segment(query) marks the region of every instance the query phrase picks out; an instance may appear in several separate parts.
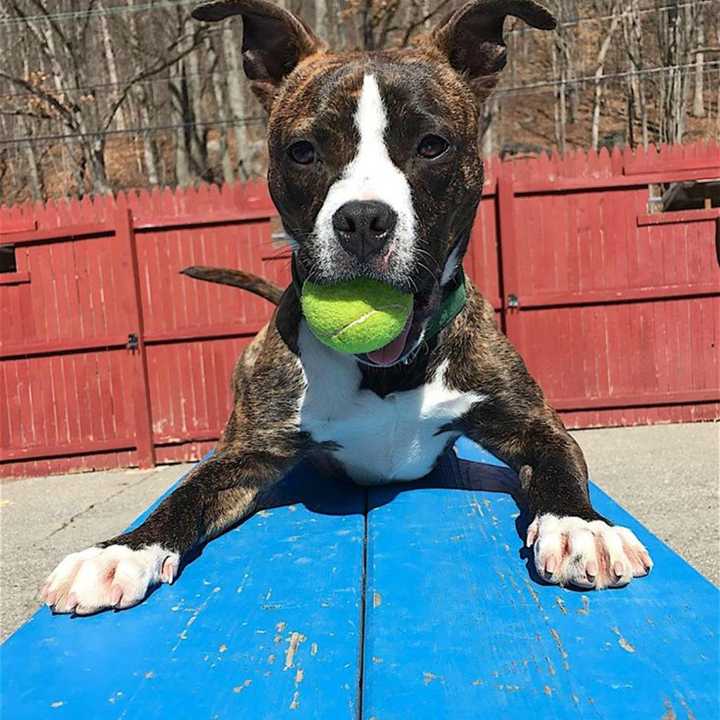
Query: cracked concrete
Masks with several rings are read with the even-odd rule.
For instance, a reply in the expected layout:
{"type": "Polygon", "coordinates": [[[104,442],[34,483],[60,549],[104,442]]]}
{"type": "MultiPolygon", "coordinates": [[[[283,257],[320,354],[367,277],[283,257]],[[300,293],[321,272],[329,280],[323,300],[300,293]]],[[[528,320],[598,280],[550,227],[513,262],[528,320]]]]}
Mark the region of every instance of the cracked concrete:
{"type": "Polygon", "coordinates": [[[120,532],[156,498],[175,482],[191,466],[174,464],[147,471],[136,470],[87,473],[7,481],[0,485],[0,553],[2,560],[0,567],[0,641],[17,628],[39,605],[37,594],[45,577],[66,554],[83,549],[100,540],[107,539],[120,532]]]}

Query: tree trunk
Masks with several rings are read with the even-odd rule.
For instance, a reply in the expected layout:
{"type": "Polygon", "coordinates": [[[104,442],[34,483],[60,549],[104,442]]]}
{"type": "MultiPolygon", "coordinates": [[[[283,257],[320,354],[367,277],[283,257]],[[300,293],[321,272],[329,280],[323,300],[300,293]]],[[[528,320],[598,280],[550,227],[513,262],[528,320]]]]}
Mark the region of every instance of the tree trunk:
{"type": "MultiPolygon", "coordinates": [[[[142,138],[143,150],[142,154],[144,167],[148,183],[152,187],[159,186],[161,179],[161,161],[155,136],[152,132],[142,132],[142,138]]],[[[139,83],[133,89],[132,96],[138,112],[139,127],[146,128],[151,127],[151,113],[153,94],[152,86],[139,83]]],[[[128,27],[132,38],[139,38],[139,33],[137,23],[137,13],[132,11],[128,13],[128,27]]],[[[128,0],[129,7],[133,8],[136,0],[128,0]]],[[[137,66],[134,71],[138,70],[137,66]]]]}
{"type": "Polygon", "coordinates": [[[315,18],[315,30],[318,36],[323,39],[328,40],[328,0],[314,0],[315,18]]]}
{"type": "Polygon", "coordinates": [[[495,154],[497,150],[495,140],[495,123],[493,122],[498,112],[498,99],[496,95],[493,95],[487,99],[483,105],[482,111],[480,137],[483,157],[487,158],[495,154]]]}
{"type": "Polygon", "coordinates": [[[187,94],[191,111],[191,124],[188,129],[190,141],[191,158],[196,175],[211,183],[214,179],[208,160],[207,138],[208,132],[207,128],[199,126],[203,118],[201,69],[199,59],[199,52],[193,51],[181,62],[186,63],[187,71],[185,75],[185,81],[187,88],[187,94]]]}
{"type": "Polygon", "coordinates": [[[246,105],[242,79],[244,75],[237,41],[234,34],[232,23],[226,23],[223,33],[223,48],[228,67],[226,77],[230,110],[230,117],[232,121],[235,139],[236,165],[240,174],[241,179],[247,180],[251,175],[251,169],[248,162],[250,157],[246,122],[246,105]]]}
{"type": "MultiPolygon", "coordinates": [[[[108,77],[112,85],[109,94],[111,98],[116,99],[119,88],[119,77],[110,28],[107,15],[103,12],[100,13],[99,20],[104,52],[107,65],[108,77]]],[[[124,130],[127,126],[122,108],[116,115],[115,123],[118,130],[124,130]]],[[[103,2],[98,7],[101,11],[105,10],[103,2]]]]}
{"type": "Polygon", "coordinates": [[[227,119],[225,96],[222,83],[218,71],[218,57],[211,39],[207,37],[206,41],[208,64],[211,69],[212,73],[211,79],[216,109],[217,116],[220,123],[218,134],[218,142],[224,182],[229,183],[234,181],[235,175],[232,160],[229,153],[227,138],[228,128],[226,123],[227,119]]]}
{"type": "Polygon", "coordinates": [[[617,14],[615,4],[611,11],[613,14],[612,19],[606,35],[600,47],[596,60],[596,69],[594,75],[594,90],[591,133],[591,143],[594,150],[598,150],[599,142],[600,116],[602,96],[602,79],[606,57],[611,45],[612,39],[621,19],[621,15],[617,14]]]}
{"type": "Polygon", "coordinates": [[[698,118],[706,117],[704,102],[704,54],[703,49],[705,42],[704,24],[701,16],[697,32],[697,45],[698,49],[695,55],[695,70],[694,85],[693,108],[693,115],[698,118]]]}

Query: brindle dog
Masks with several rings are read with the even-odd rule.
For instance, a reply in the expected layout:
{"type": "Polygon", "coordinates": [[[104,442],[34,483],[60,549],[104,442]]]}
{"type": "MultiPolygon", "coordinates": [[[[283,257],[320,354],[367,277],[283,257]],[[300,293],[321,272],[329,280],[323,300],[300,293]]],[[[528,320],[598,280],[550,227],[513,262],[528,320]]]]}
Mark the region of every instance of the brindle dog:
{"type": "Polygon", "coordinates": [[[260,279],[224,275],[280,304],[271,321],[242,355],[233,378],[235,405],[214,457],[198,466],[139,528],[65,558],[50,576],[43,593],[55,612],[91,613],[106,608],[125,608],[140,602],[154,583],[172,582],[189,551],[252,514],[258,497],[302,459],[312,459],[361,483],[412,480],[424,476],[461,433],[479,442],[518,471],[531,523],[527,535],[539,574],[549,582],[592,588],[619,587],[648,572],[652,561],[633,533],[602,518],[591,506],[584,457],[509,342],[497,328],[492,308],[464,278],[461,267],[484,180],[478,145],[479,104],[489,95],[506,60],[502,25],[509,14],[548,31],[556,25],[551,15],[533,0],[473,0],[455,12],[414,48],[377,52],[332,53],[297,16],[265,0],[226,0],[197,7],[193,17],[209,23],[242,14],[244,70],[269,117],[269,188],[293,247],[293,283],[282,295],[260,279]],[[306,278],[326,284],[359,277],[372,277],[414,295],[414,310],[402,335],[378,351],[358,356],[340,354],[317,342],[301,316],[298,289],[306,278]],[[442,321],[444,309],[455,304],[453,312],[442,321]]]}

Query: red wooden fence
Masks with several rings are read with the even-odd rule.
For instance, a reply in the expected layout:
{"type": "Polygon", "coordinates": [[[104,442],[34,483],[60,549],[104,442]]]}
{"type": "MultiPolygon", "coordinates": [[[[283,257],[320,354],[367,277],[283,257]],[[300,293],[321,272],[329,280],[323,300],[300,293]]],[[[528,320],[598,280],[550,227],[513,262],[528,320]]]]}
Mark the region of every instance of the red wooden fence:
{"type": "MultiPolygon", "coordinates": [[[[287,252],[272,245],[271,226],[275,213],[264,184],[152,192],[0,209],[0,245],[14,246],[17,269],[0,277],[0,476],[29,475],[194,459],[213,445],[230,408],[229,376],[236,357],[273,309],[266,302],[235,289],[198,282],[177,274],[185,265],[202,264],[244,268],[285,284],[289,278],[287,252]]],[[[720,333],[719,208],[653,215],[647,210],[650,184],[720,177],[720,147],[700,145],[632,153],[596,153],[488,164],[488,176],[466,265],[469,274],[496,308],[501,323],[570,427],[578,427],[712,419],[720,408],[718,337],[720,333]]]]}

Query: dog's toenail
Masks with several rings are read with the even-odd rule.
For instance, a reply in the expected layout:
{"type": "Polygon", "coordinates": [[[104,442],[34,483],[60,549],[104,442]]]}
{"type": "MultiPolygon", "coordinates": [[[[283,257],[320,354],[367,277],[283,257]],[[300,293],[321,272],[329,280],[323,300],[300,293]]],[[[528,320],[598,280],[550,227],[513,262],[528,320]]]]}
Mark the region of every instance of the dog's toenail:
{"type": "Polygon", "coordinates": [[[123,596],[123,592],[122,588],[118,585],[113,585],[111,589],[111,595],[110,602],[111,606],[116,607],[120,602],[123,596]]]}
{"type": "Polygon", "coordinates": [[[594,581],[597,575],[598,570],[596,561],[589,561],[586,566],[586,574],[589,580],[594,581]]]}

